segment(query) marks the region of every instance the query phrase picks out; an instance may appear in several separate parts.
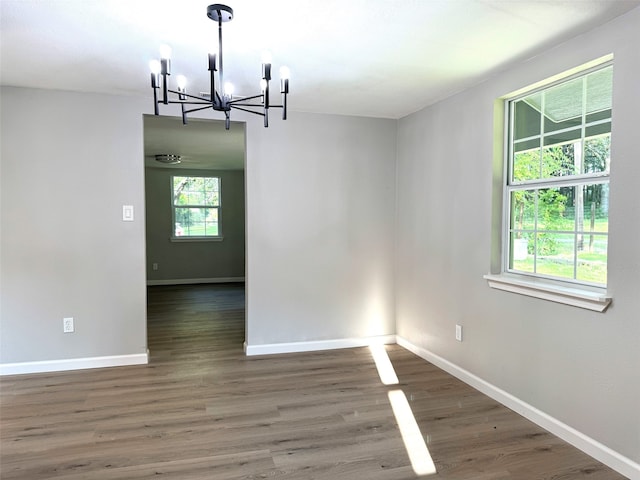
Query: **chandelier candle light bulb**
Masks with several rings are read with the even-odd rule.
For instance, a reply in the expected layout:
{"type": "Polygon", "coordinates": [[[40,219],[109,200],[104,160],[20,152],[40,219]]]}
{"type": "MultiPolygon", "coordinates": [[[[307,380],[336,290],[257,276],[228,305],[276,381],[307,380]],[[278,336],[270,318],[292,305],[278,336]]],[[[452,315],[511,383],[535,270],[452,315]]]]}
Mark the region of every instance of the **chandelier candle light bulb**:
{"type": "MultiPolygon", "coordinates": [[[[271,63],[262,63],[262,80],[264,83],[264,88],[262,88],[263,97],[264,117],[264,126],[268,128],[268,110],[270,106],[269,86],[269,82],[271,79],[271,63]]],[[[270,55],[266,55],[267,59],[270,59],[270,55]]]]}
{"type": "Polygon", "coordinates": [[[283,106],[282,120],[287,120],[287,96],[289,92],[289,82],[290,72],[288,67],[280,67],[281,90],[283,106]]]}
{"type": "Polygon", "coordinates": [[[224,89],[225,97],[231,100],[234,92],[234,85],[230,82],[225,82],[224,89]]]}
{"type": "Polygon", "coordinates": [[[178,75],[176,78],[176,82],[178,87],[179,97],[180,100],[186,100],[186,88],[187,80],[185,76],[183,75],[178,75]]]}
{"type": "Polygon", "coordinates": [[[161,66],[160,61],[154,59],[149,62],[149,66],[152,74],[156,75],[160,74],[161,70],[161,66]]]}
{"type": "Polygon", "coordinates": [[[160,86],[160,79],[161,65],[160,61],[156,60],[150,60],[149,64],[151,72],[151,84],[153,89],[154,101],[154,111],[155,115],[159,115],[158,107],[157,90],[160,86]]]}
{"type": "Polygon", "coordinates": [[[169,86],[168,78],[171,73],[171,48],[164,44],[160,50],[160,61],[156,60],[150,61],[151,77],[151,85],[154,97],[154,114],[159,116],[159,104],[180,104],[182,112],[183,123],[187,125],[187,114],[210,108],[216,111],[223,112],[225,116],[225,128],[230,129],[230,113],[233,108],[264,117],[264,126],[268,128],[268,112],[270,108],[282,108],[283,112],[282,117],[285,121],[287,117],[287,96],[289,92],[289,71],[287,67],[280,68],[282,105],[272,105],[269,96],[269,83],[271,79],[271,55],[267,51],[262,60],[262,78],[260,82],[261,91],[258,95],[233,97],[234,89],[232,83],[224,81],[224,72],[222,38],[222,24],[233,19],[233,10],[228,6],[221,4],[212,4],[207,7],[207,16],[218,24],[218,53],[208,53],[208,68],[210,75],[210,92],[207,99],[207,94],[194,95],[186,93],[186,78],[180,74],[176,79],[177,89],[173,91],[169,86]],[[162,99],[158,101],[158,91],[162,88],[162,99]],[[216,84],[223,88],[219,94],[216,84]],[[170,99],[170,94],[177,100],[170,99]]]}
{"type": "Polygon", "coordinates": [[[171,47],[165,44],[162,44],[159,49],[161,58],[169,60],[171,56],[172,51],[171,47]]]}

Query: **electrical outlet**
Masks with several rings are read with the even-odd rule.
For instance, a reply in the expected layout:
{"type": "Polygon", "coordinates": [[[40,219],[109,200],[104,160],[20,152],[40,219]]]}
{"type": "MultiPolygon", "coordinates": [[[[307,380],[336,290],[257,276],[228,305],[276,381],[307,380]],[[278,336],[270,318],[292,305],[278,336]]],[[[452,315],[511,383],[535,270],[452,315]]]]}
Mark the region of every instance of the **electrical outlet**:
{"type": "Polygon", "coordinates": [[[73,333],[74,331],[74,321],[73,317],[66,317],[68,318],[63,318],[63,332],[66,333],[73,333]]]}
{"type": "Polygon", "coordinates": [[[152,269],[155,271],[159,270],[158,269],[158,263],[153,263],[152,265],[152,269]]]}
{"type": "Polygon", "coordinates": [[[462,342],[462,326],[460,325],[456,325],[455,336],[456,340],[462,342]]]}

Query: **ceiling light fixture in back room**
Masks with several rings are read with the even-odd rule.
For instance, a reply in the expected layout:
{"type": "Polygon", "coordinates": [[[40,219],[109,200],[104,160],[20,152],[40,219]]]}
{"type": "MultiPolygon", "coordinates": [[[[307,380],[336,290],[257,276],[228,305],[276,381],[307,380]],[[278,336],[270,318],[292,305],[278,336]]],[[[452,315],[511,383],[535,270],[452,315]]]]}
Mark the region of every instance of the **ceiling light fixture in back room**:
{"type": "Polygon", "coordinates": [[[183,158],[179,155],[171,154],[158,154],[160,155],[155,155],[155,160],[161,163],[174,165],[172,164],[177,164],[181,163],[182,159],[183,158]]]}
{"type": "Polygon", "coordinates": [[[269,83],[271,79],[271,63],[262,63],[262,78],[260,82],[261,93],[257,95],[233,98],[233,84],[225,82],[224,75],[222,31],[222,24],[233,19],[233,10],[228,6],[221,4],[212,4],[207,7],[207,16],[218,24],[218,54],[209,53],[208,60],[208,68],[210,76],[210,92],[198,95],[188,94],[186,90],[186,78],[179,74],[176,79],[177,90],[170,89],[168,79],[171,73],[170,60],[171,51],[170,47],[163,45],[160,50],[162,59],[150,61],[151,75],[151,82],[154,98],[154,114],[159,116],[159,104],[181,104],[183,124],[187,124],[187,114],[194,112],[211,108],[216,111],[225,112],[225,129],[230,129],[230,113],[232,109],[240,110],[264,117],[264,126],[268,128],[268,113],[270,108],[282,108],[282,117],[285,121],[287,117],[287,96],[289,92],[289,69],[283,66],[280,71],[280,92],[282,96],[282,105],[271,105],[269,95],[269,83]],[[161,90],[161,99],[158,98],[159,90],[161,90]],[[170,93],[177,99],[171,100],[170,93]],[[185,108],[193,105],[197,106],[193,108],[185,108]],[[218,80],[216,85],[216,71],[218,80]]]}

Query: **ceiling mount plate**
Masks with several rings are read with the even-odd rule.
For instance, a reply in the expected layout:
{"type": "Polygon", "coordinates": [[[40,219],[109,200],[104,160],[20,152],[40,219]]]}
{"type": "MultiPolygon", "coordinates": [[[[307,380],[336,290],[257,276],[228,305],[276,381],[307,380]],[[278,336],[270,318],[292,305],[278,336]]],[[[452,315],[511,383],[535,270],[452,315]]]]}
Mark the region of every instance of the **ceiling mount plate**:
{"type": "Polygon", "coordinates": [[[233,19],[233,11],[231,7],[221,4],[212,4],[207,7],[207,16],[212,20],[216,21],[227,22],[233,19]]]}

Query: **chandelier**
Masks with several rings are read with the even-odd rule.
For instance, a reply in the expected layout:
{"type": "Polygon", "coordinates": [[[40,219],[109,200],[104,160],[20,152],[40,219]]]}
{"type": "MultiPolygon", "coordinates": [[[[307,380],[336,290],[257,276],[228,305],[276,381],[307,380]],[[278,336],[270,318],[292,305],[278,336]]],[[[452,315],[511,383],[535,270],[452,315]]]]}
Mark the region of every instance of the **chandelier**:
{"type": "Polygon", "coordinates": [[[208,53],[208,68],[210,76],[210,92],[195,95],[186,92],[186,78],[180,74],[176,78],[177,90],[170,89],[168,79],[171,73],[170,61],[171,51],[170,47],[163,45],[160,50],[160,60],[154,60],[150,61],[151,75],[151,85],[154,97],[154,114],[159,116],[159,104],[181,104],[183,124],[187,125],[187,115],[194,112],[211,108],[216,111],[224,112],[226,129],[230,129],[230,115],[232,109],[240,110],[264,117],[264,127],[268,127],[269,115],[269,108],[282,108],[282,120],[287,119],[287,96],[289,92],[289,70],[285,67],[280,68],[280,92],[282,96],[282,105],[275,105],[270,103],[270,97],[271,63],[262,62],[262,78],[260,82],[261,93],[253,96],[233,96],[234,88],[231,83],[225,82],[223,58],[222,24],[233,19],[233,10],[228,6],[221,4],[212,4],[207,7],[207,16],[218,24],[218,53],[208,53]]]}

